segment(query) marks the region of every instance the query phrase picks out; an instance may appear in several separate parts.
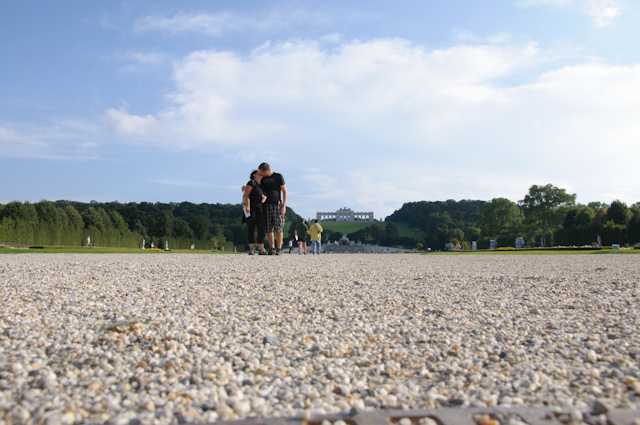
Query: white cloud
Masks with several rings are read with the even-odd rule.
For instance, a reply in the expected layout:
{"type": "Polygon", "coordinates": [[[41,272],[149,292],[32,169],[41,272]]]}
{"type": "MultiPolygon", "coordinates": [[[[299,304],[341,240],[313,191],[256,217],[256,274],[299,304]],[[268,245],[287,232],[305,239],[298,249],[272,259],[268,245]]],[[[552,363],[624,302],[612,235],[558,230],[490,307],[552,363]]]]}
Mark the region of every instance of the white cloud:
{"type": "Polygon", "coordinates": [[[514,73],[518,69],[533,67],[546,59],[534,43],[516,47],[495,45],[459,46],[444,50],[428,51],[399,39],[364,42],[354,41],[329,49],[315,41],[267,43],[245,56],[226,52],[208,51],[194,52],[176,64],[174,74],[176,89],[168,98],[174,105],[157,114],[156,118],[168,128],[179,129],[175,139],[185,140],[184,131],[188,132],[190,142],[195,146],[235,143],[251,143],[256,140],[271,137],[293,142],[307,131],[320,141],[338,133],[369,133],[374,140],[403,132],[417,132],[430,121],[438,128],[455,114],[453,107],[501,101],[501,93],[491,88],[492,81],[514,73]],[[389,126],[391,120],[397,120],[397,126],[389,126]]]}
{"type": "MultiPolygon", "coordinates": [[[[154,14],[138,19],[134,24],[133,29],[134,33],[160,32],[164,35],[173,36],[188,34],[202,34],[207,36],[220,37],[237,32],[289,32],[298,29],[308,30],[312,28],[325,28],[343,25],[350,25],[355,22],[359,22],[371,14],[360,10],[355,10],[347,6],[328,9],[321,7],[314,9],[307,5],[301,6],[284,2],[266,10],[255,8],[248,10],[243,13],[188,13],[180,12],[170,17],[154,14]]],[[[329,39],[335,39],[338,35],[329,35],[329,39]]]]}
{"type": "Polygon", "coordinates": [[[615,20],[621,16],[622,8],[619,0],[592,0],[588,2],[587,8],[587,13],[592,17],[594,24],[598,27],[603,27],[611,25],[615,20]]]}
{"type": "Polygon", "coordinates": [[[298,213],[308,205],[343,206],[348,197],[352,208],[391,212],[407,200],[488,199],[499,195],[521,199],[531,185],[565,180],[566,173],[579,177],[575,192],[613,194],[610,182],[601,178],[601,172],[619,161],[620,151],[630,158],[640,156],[636,143],[640,130],[635,111],[640,110],[640,66],[615,66],[596,62],[560,67],[542,73],[553,65],[554,53],[541,50],[535,43],[463,45],[437,50],[428,50],[399,39],[356,41],[329,47],[314,41],[266,43],[247,55],[215,51],[194,52],[175,63],[174,77],[175,89],[168,99],[173,105],[151,116],[135,116],[121,109],[109,109],[105,116],[116,134],[185,149],[247,152],[248,161],[267,158],[281,170],[297,170],[300,149],[319,153],[308,157],[310,166],[317,168],[317,174],[300,173],[321,184],[291,184],[291,205],[298,213]],[[524,72],[530,77],[517,84],[512,79],[524,72]],[[330,162],[333,174],[317,167],[330,162]]]}
{"type": "Polygon", "coordinates": [[[14,157],[48,159],[52,160],[87,159],[95,157],[94,151],[100,145],[94,142],[86,140],[85,134],[95,131],[94,127],[74,122],[62,121],[55,125],[45,126],[36,126],[28,124],[0,124],[0,157],[14,157]]]}
{"type": "Polygon", "coordinates": [[[213,14],[200,13],[202,14],[192,13],[186,14],[181,12],[170,18],[156,15],[147,16],[138,20],[134,26],[134,31],[144,33],[144,32],[155,31],[170,35],[175,35],[183,33],[201,33],[206,35],[215,36],[222,35],[225,31],[234,26],[232,17],[229,13],[213,14]]]}
{"type": "Polygon", "coordinates": [[[124,64],[119,70],[119,74],[139,74],[143,73],[150,74],[155,74],[160,66],[170,65],[170,59],[167,54],[160,52],[146,52],[129,50],[124,52],[119,52],[109,55],[103,55],[102,58],[105,62],[109,62],[124,63],[124,64]]]}
{"type": "Polygon", "coordinates": [[[105,112],[104,117],[106,124],[113,133],[123,137],[136,139],[140,138],[145,139],[152,135],[158,135],[158,122],[152,115],[140,116],[130,114],[123,109],[116,109],[110,108],[105,112]]]}
{"type": "Polygon", "coordinates": [[[547,6],[563,8],[573,8],[591,17],[594,25],[598,27],[605,27],[610,25],[622,15],[623,4],[622,0],[523,0],[518,3],[524,7],[528,7],[547,6]]]}
{"type": "Polygon", "coordinates": [[[212,184],[207,182],[187,180],[171,179],[150,179],[149,182],[158,184],[163,185],[184,187],[191,188],[219,188],[223,186],[212,184]]]}

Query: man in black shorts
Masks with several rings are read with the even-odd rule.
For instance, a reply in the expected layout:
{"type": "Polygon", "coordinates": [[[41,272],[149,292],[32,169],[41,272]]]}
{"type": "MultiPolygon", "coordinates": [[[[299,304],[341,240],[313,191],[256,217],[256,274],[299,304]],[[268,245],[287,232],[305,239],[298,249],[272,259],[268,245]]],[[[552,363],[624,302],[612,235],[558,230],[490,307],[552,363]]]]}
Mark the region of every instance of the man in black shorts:
{"type": "Polygon", "coordinates": [[[263,163],[258,167],[258,172],[263,176],[261,184],[264,192],[267,197],[265,204],[267,226],[266,230],[270,248],[269,255],[281,255],[282,251],[283,237],[287,197],[286,185],[282,175],[271,171],[269,164],[263,163]]]}

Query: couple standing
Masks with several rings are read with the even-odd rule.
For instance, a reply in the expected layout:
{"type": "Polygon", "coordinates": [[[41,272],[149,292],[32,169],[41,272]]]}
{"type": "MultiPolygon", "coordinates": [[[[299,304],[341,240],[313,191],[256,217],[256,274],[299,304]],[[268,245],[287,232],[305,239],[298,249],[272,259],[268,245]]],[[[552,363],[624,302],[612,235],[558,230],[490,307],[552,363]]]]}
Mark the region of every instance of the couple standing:
{"type": "Polygon", "coordinates": [[[287,193],[284,178],[281,174],[272,172],[268,163],[262,163],[257,170],[251,173],[251,178],[244,190],[244,201],[250,216],[246,218],[247,228],[247,237],[249,245],[249,255],[255,254],[255,248],[257,244],[259,255],[282,255],[283,234],[287,197],[287,193]],[[270,248],[268,252],[264,248],[264,239],[266,233],[270,248]],[[258,233],[257,242],[254,235],[256,228],[258,233]]]}

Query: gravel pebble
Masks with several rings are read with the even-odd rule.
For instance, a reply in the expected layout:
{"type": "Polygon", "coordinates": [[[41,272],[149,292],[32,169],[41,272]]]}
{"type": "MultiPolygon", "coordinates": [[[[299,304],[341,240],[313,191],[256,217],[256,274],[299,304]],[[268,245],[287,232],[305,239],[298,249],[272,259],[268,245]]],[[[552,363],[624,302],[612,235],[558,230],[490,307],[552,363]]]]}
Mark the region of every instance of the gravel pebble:
{"type": "Polygon", "coordinates": [[[80,423],[87,424],[167,424],[181,422],[200,423],[256,417],[301,417],[375,409],[424,409],[451,406],[556,406],[573,408],[571,420],[578,420],[582,411],[640,407],[640,257],[635,255],[566,255],[446,256],[403,254],[286,255],[274,257],[236,255],[138,254],[1,254],[0,259],[0,424],[80,423]]]}

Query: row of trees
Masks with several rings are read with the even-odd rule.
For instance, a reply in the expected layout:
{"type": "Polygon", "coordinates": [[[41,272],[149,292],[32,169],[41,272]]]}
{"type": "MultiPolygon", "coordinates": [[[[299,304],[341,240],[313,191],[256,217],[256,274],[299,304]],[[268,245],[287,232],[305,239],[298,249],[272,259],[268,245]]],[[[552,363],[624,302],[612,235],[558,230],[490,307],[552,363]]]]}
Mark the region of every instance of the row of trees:
{"type": "Polygon", "coordinates": [[[406,204],[387,218],[386,222],[404,222],[426,233],[425,246],[441,250],[447,242],[460,244],[464,247],[470,247],[472,241],[477,241],[479,248],[488,248],[490,240],[496,240],[499,246],[514,246],[516,237],[523,237],[527,247],[559,245],[565,246],[578,245],[592,245],[599,242],[603,245],[620,244],[634,244],[640,242],[640,203],[635,203],[630,207],[617,199],[609,205],[599,202],[593,202],[586,205],[576,205],[576,194],[569,194],[566,190],[548,184],[544,186],[533,185],[522,200],[516,203],[504,198],[496,198],[488,202],[476,201],[415,202],[406,204]]]}
{"type": "Polygon", "coordinates": [[[468,242],[470,247],[471,241],[478,241],[481,237],[481,228],[477,225],[486,201],[470,200],[464,200],[458,201],[448,200],[431,202],[426,201],[407,203],[387,218],[386,222],[406,223],[412,227],[425,233],[425,239],[420,241],[424,246],[437,250],[443,249],[447,242],[468,242]]]}
{"type": "MultiPolygon", "coordinates": [[[[514,246],[515,237],[523,237],[528,247],[559,245],[591,245],[599,241],[604,245],[640,242],[640,203],[629,207],[621,201],[614,201],[609,205],[597,202],[581,205],[576,205],[576,196],[549,184],[545,186],[533,185],[523,199],[517,203],[504,198],[496,198],[490,201],[468,200],[406,203],[386,219],[386,223],[378,223],[346,236],[351,240],[390,246],[423,246],[438,250],[443,249],[446,243],[458,243],[467,248],[476,240],[480,248],[489,248],[489,240],[497,240],[499,246],[514,246]],[[395,223],[404,223],[425,233],[424,239],[401,237],[395,223]]],[[[241,224],[241,206],[237,204],[147,203],[85,203],[65,201],[42,201],[36,204],[14,201],[0,207],[0,241],[55,246],[75,246],[84,245],[88,236],[99,246],[127,247],[140,247],[142,239],[161,247],[168,243],[171,248],[186,249],[193,245],[198,249],[218,249],[233,250],[233,246],[246,245],[246,227],[241,224]]],[[[300,217],[288,208],[286,218],[285,240],[292,238],[300,217]]],[[[323,240],[339,240],[342,234],[328,230],[323,235],[323,240]]]]}
{"type": "MultiPolygon", "coordinates": [[[[87,244],[87,237],[98,246],[137,248],[145,239],[147,249],[152,243],[163,249],[167,243],[171,249],[189,249],[192,245],[197,249],[220,249],[233,252],[234,246],[241,250],[246,243],[246,227],[241,222],[242,211],[240,204],[194,204],[189,202],[177,203],[133,203],[123,204],[118,202],[100,203],[93,201],[89,203],[66,201],[49,202],[45,200],[35,204],[14,201],[4,205],[0,204],[0,241],[51,246],[81,246],[87,244]]],[[[301,218],[288,208],[285,219],[288,224],[287,237],[293,238],[294,229],[301,218]]]]}
{"type": "Polygon", "coordinates": [[[247,238],[239,218],[241,209],[239,205],[218,205],[184,203],[180,204],[144,203],[121,204],[117,202],[107,203],[90,202],[86,203],[63,201],[52,202],[44,201],[34,204],[14,201],[5,205],[0,205],[0,241],[55,246],[77,246],[86,244],[88,236],[98,246],[125,247],[140,247],[142,240],[146,240],[148,248],[153,241],[160,248],[168,243],[171,248],[185,249],[193,245],[199,249],[233,249],[234,243],[241,243],[247,238]]]}
{"type": "Polygon", "coordinates": [[[478,225],[482,230],[482,237],[497,240],[500,246],[511,245],[515,235],[524,237],[528,246],[540,246],[541,244],[566,246],[571,245],[593,245],[599,243],[603,245],[620,244],[634,244],[640,242],[640,204],[636,203],[629,207],[623,201],[615,200],[609,205],[599,202],[592,202],[587,205],[578,205],[575,201],[576,195],[550,185],[544,186],[532,186],[529,192],[518,205],[504,198],[496,198],[484,206],[478,225]]]}

